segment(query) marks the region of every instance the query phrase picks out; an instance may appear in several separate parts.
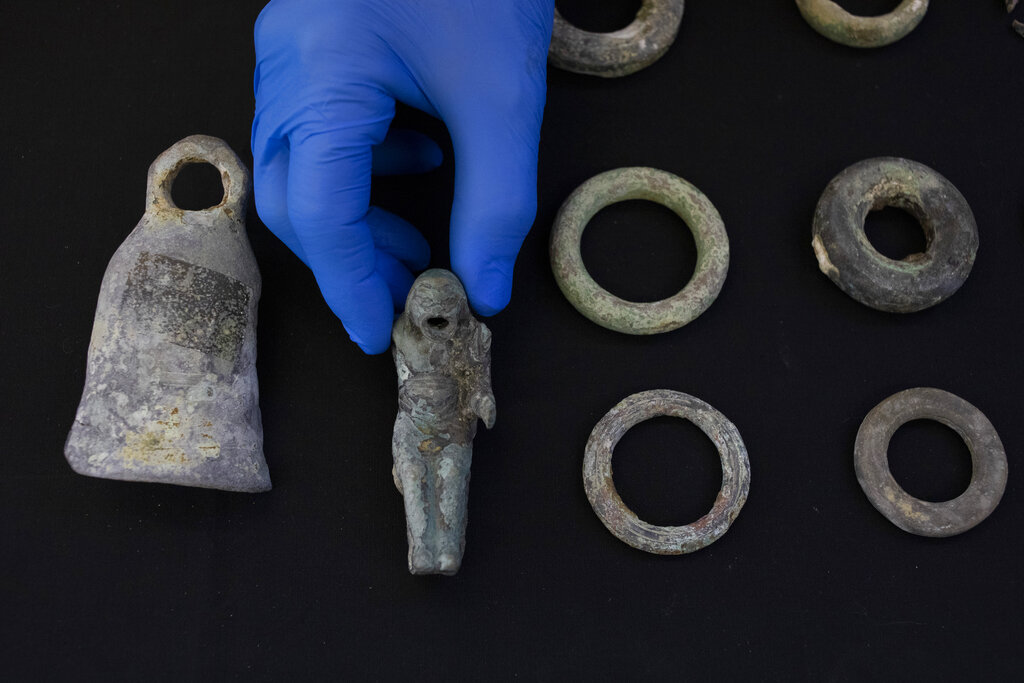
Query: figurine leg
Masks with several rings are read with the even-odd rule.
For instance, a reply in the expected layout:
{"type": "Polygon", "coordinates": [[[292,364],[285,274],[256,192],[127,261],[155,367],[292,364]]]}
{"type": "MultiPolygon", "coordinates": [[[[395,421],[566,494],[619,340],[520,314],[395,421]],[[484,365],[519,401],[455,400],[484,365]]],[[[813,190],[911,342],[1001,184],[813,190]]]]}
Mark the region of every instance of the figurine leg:
{"type": "Polygon", "coordinates": [[[433,482],[424,459],[417,446],[423,436],[415,427],[407,416],[400,414],[396,420],[393,444],[394,472],[396,481],[403,496],[409,548],[409,571],[414,574],[433,573],[434,559],[430,532],[432,512],[430,502],[433,497],[433,482]]]}
{"type": "Polygon", "coordinates": [[[472,445],[450,444],[440,452],[436,465],[439,515],[438,553],[437,557],[438,569],[442,574],[455,574],[460,567],[465,545],[465,532],[467,524],[468,490],[472,452],[472,445]]]}

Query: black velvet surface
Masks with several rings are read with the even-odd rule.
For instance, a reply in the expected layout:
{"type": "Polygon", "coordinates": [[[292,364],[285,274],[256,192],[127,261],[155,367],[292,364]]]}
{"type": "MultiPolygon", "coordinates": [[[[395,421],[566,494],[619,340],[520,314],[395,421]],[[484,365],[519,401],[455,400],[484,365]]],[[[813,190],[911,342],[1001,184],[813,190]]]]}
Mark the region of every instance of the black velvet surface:
{"type": "MultiPolygon", "coordinates": [[[[492,320],[497,426],[476,437],[466,555],[456,578],[409,576],[402,503],[391,481],[390,439],[397,398],[391,357],[366,357],[349,340],[301,263],[249,212],[249,234],[263,274],[258,365],[271,493],[252,495],[85,478],[70,471],[61,452],[81,393],[96,296],[108,259],[143,213],[146,169],[159,152],[190,133],[224,137],[248,164],[252,106],[252,25],[262,2],[8,2],[0,5],[0,219],[5,243],[0,250],[0,444],[0,675],[4,680],[569,679],[648,678],[818,680],[1011,680],[1024,666],[1024,590],[1019,539],[1024,518],[1024,372],[1022,368],[1024,223],[1024,40],[1012,33],[1002,0],[933,3],[920,27],[894,46],[863,52],[831,43],[807,26],[791,0],[689,0],[677,42],[662,60],[635,75],[611,81],[551,70],[540,157],[538,215],[518,260],[512,304],[492,320]],[[558,206],[575,187],[599,171],[642,164],[679,174],[706,193],[723,216],[733,253],[728,278],[717,302],[691,325],[664,335],[636,339],[599,328],[576,312],[558,291],[548,265],[547,237],[558,206]],[[748,447],[752,473],[750,498],[729,533],[689,557],[659,557],[628,548],[604,529],[587,502],[580,477],[584,445],[596,420],[627,394],[650,388],[678,389],[709,402],[736,424],[748,447]],[[829,179],[856,160],[883,155],[905,156],[934,168],[958,186],[976,216],[981,244],[974,269],[961,291],[935,308],[907,316],[875,312],[850,299],[819,272],[810,244],[812,210],[829,179]],[[903,533],[875,511],[857,485],[852,460],[856,429],[871,407],[899,389],[936,386],[969,400],[991,419],[1007,448],[1010,483],[992,517],[962,536],[932,540],[903,533]]],[[[630,431],[615,453],[616,483],[626,502],[653,524],[683,524],[697,519],[713,502],[721,474],[713,446],[694,426],[663,417],[630,431]]],[[[655,205],[632,201],[600,212],[584,237],[584,258],[598,281],[622,296],[649,300],[671,295],[687,281],[695,258],[693,240],[673,214],[655,205]]],[[[444,125],[405,109],[398,121],[433,135],[447,151],[446,164],[427,175],[375,180],[374,201],[420,226],[434,248],[433,265],[446,266],[453,167],[444,125]]],[[[913,423],[896,433],[890,453],[897,480],[914,495],[939,500],[957,495],[971,479],[968,452],[953,432],[934,423],[913,423]]],[[[899,257],[924,242],[913,220],[894,208],[871,216],[867,232],[883,252],[899,257]]],[[[638,3],[564,1],[564,14],[590,29],[612,29],[628,20],[638,3]]],[[[210,178],[199,176],[175,189],[182,203],[210,197],[210,178]]],[[[842,0],[851,11],[883,12],[895,1],[842,0]]]]}

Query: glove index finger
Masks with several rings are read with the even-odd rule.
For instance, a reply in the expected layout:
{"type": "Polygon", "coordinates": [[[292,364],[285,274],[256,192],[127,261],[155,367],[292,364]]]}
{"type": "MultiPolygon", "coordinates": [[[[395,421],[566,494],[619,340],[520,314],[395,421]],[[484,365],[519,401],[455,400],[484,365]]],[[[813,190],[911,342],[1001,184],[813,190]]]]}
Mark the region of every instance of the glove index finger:
{"type": "Polygon", "coordinates": [[[287,203],[289,219],[326,302],[343,323],[351,338],[367,353],[381,353],[389,348],[393,309],[392,296],[387,283],[378,270],[373,234],[367,219],[370,192],[371,146],[377,138],[382,139],[390,121],[389,114],[376,121],[289,136],[291,144],[288,175],[287,203]]]}
{"type": "MultiPolygon", "coordinates": [[[[536,214],[537,192],[537,161],[539,134],[539,115],[534,122],[515,121],[516,112],[503,111],[499,113],[475,112],[455,123],[449,122],[455,153],[455,194],[452,211],[450,238],[452,267],[462,280],[473,308],[482,315],[492,315],[503,309],[510,300],[514,265],[523,241],[532,226],[536,214]]],[[[543,95],[537,106],[543,106],[543,95]]]]}

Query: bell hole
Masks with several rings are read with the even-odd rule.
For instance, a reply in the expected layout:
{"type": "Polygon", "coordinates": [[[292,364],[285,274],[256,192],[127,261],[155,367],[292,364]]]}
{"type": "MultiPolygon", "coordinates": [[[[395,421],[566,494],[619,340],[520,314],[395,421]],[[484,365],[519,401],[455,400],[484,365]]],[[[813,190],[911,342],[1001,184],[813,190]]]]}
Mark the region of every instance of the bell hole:
{"type": "Polygon", "coordinates": [[[637,302],[654,302],[673,296],[686,286],[693,274],[696,265],[697,249],[691,232],[686,224],[671,210],[652,201],[631,200],[613,204],[599,211],[590,221],[584,231],[581,243],[581,254],[589,275],[603,288],[624,300],[637,302]]]}
{"type": "Polygon", "coordinates": [[[613,32],[626,27],[634,21],[642,5],[642,0],[608,0],[601,2],[595,2],[591,0],[556,0],[556,6],[560,14],[572,25],[585,31],[600,33],[613,32]]]}
{"type": "Polygon", "coordinates": [[[437,329],[445,329],[449,325],[449,321],[445,318],[441,317],[432,317],[427,320],[427,324],[431,327],[437,329]]]}
{"type": "Polygon", "coordinates": [[[657,526],[671,526],[689,524],[697,521],[711,510],[722,486],[722,472],[720,458],[715,446],[697,426],[687,420],[671,417],[657,417],[636,425],[623,436],[613,452],[613,470],[615,487],[623,501],[640,519],[657,526]]]}
{"type": "Polygon", "coordinates": [[[878,252],[892,260],[902,260],[911,255],[925,252],[927,248],[926,236],[919,222],[908,211],[895,207],[885,207],[881,209],[869,212],[866,218],[864,230],[869,241],[878,252]]]}
{"type": "Polygon", "coordinates": [[[954,430],[938,422],[930,420],[914,420],[901,426],[891,438],[888,450],[889,469],[897,483],[910,495],[921,500],[932,502],[943,502],[956,498],[968,489],[972,475],[972,460],[966,444],[954,430]]]}
{"type": "Polygon", "coordinates": [[[173,181],[171,189],[171,198],[175,205],[180,209],[189,211],[202,210],[216,206],[222,202],[224,197],[224,186],[220,171],[214,166],[208,163],[189,163],[182,167],[173,181]]]}
{"type": "Polygon", "coordinates": [[[835,0],[839,5],[849,13],[858,16],[878,16],[890,13],[900,4],[901,0],[835,0]]]}

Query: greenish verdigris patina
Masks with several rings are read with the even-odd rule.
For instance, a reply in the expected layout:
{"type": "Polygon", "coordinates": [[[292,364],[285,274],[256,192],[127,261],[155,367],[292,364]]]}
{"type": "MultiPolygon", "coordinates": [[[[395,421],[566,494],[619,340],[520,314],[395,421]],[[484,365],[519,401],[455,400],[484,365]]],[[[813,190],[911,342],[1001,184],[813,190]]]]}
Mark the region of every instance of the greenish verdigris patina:
{"type": "Polygon", "coordinates": [[[562,205],[555,219],[550,242],[550,258],[557,283],[570,302],[587,318],[607,328],[629,334],[654,334],[674,330],[692,321],[708,308],[718,295],[725,280],[729,262],[728,238],[721,217],[709,199],[690,183],[674,175],[657,169],[642,167],[626,167],[605,172],[591,178],[575,190],[562,205]],[[655,302],[632,302],[617,297],[598,285],[586,270],[580,250],[582,234],[588,222],[601,209],[613,203],[636,199],[658,202],[674,211],[686,223],[693,235],[697,252],[695,271],[687,285],[674,296],[655,302]]]}
{"type": "Polygon", "coordinates": [[[928,8],[928,0],[904,0],[891,12],[878,16],[859,16],[849,13],[833,0],[796,0],[797,7],[806,21],[820,34],[838,43],[853,47],[864,48],[881,47],[897,41],[912,31],[922,20],[928,8]]]}
{"type": "Polygon", "coordinates": [[[1005,489],[1007,478],[1007,460],[1003,445],[992,424],[979,409],[956,395],[934,388],[913,388],[890,396],[869,412],[858,430],[855,446],[855,468],[858,481],[874,507],[899,528],[914,534],[933,537],[948,537],[965,532],[987,518],[997,506],[1005,489]],[[910,421],[923,419],[935,420],[951,428],[963,439],[972,456],[972,478],[967,490],[954,499],[943,502],[929,502],[912,497],[896,482],[889,469],[887,451],[891,437],[900,426],[910,421]]]}
{"type": "Polygon", "coordinates": [[[613,32],[598,33],[582,30],[567,22],[556,9],[549,55],[551,63],[559,68],[578,73],[606,77],[624,76],[645,68],[662,57],[676,38],[684,10],[684,0],[644,0],[635,18],[627,27],[613,32]]]}
{"type": "Polygon", "coordinates": [[[586,445],[583,469],[583,477],[586,494],[595,512],[611,533],[632,547],[655,554],[675,555],[693,552],[707,546],[724,535],[738,515],[748,496],[750,481],[750,468],[746,448],[736,427],[723,415],[705,402],[681,392],[669,390],[651,390],[631,395],[612,408],[596,425],[586,445]],[[722,485],[711,510],[694,523],[680,526],[656,526],[643,521],[625,505],[614,486],[612,467],[612,452],[624,434],[635,425],[658,416],[672,416],[691,421],[703,431],[714,444],[720,455],[722,472],[722,485]]]}
{"type": "Polygon", "coordinates": [[[845,169],[829,183],[818,202],[814,216],[812,245],[822,272],[852,298],[878,310],[903,313],[922,310],[945,300],[961,287],[972,269],[978,246],[978,233],[973,215],[965,199],[947,179],[923,164],[901,158],[884,157],[861,161],[845,169]],[[887,258],[873,247],[863,229],[868,212],[888,206],[898,207],[910,213],[920,223],[926,238],[926,250],[898,260],[887,258]]]}
{"type": "Polygon", "coordinates": [[[403,496],[407,527],[409,571],[414,574],[454,574],[459,570],[464,551],[472,446],[478,418],[490,429],[495,423],[496,408],[490,380],[491,332],[471,314],[464,289],[456,276],[447,270],[431,269],[418,276],[408,295],[404,311],[393,324],[393,351],[398,377],[398,409],[392,441],[394,483],[403,496]]]}
{"type": "Polygon", "coordinates": [[[263,440],[256,369],[256,328],[261,279],[247,236],[244,221],[250,184],[250,174],[227,144],[217,138],[196,135],[183,139],[161,154],[149,168],[146,209],[142,219],[113,255],[103,277],[88,354],[85,387],[64,451],[74,471],[101,478],[163,483],[246,492],[269,491],[271,483],[262,448],[263,440]],[[171,198],[171,187],[181,168],[191,163],[208,163],[219,169],[225,194],[219,204],[202,210],[180,210],[171,198]]]}

